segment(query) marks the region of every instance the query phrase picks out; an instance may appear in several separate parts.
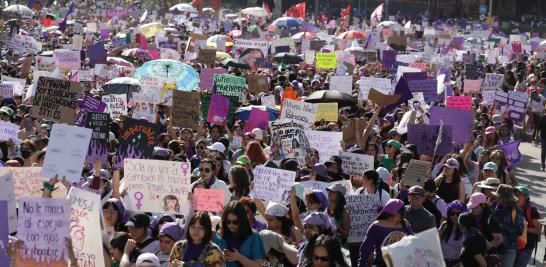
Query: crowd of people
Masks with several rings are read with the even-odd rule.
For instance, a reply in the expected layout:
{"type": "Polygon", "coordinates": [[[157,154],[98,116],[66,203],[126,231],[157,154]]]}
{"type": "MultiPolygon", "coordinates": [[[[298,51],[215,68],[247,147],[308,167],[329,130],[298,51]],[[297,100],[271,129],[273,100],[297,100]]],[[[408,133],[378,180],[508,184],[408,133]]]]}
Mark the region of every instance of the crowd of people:
{"type": "MultiPolygon", "coordinates": [[[[244,130],[248,119],[235,118],[222,125],[215,125],[201,118],[198,129],[172,127],[171,107],[159,104],[152,122],[160,125],[152,155],[143,158],[166,161],[187,162],[191,163],[191,191],[186,194],[191,207],[189,214],[178,214],[176,206],[167,213],[145,213],[126,209],[123,168],[116,168],[120,140],[125,120],[131,117],[133,107],[130,102],[128,113],[113,120],[109,126],[108,165],[98,160],[83,167],[80,183],[71,183],[59,177],[48,177],[43,184],[43,198],[50,198],[58,191],[74,187],[91,189],[101,195],[101,229],[114,229],[114,233],[103,235],[104,266],[126,267],[203,266],[255,267],[260,266],[393,266],[392,255],[385,254],[382,249],[404,238],[432,228],[437,228],[445,266],[481,266],[525,267],[530,261],[542,235],[541,214],[532,201],[529,186],[521,182],[515,171],[518,163],[500,147],[515,142],[532,142],[541,149],[541,170],[545,171],[546,149],[546,64],[541,47],[511,55],[508,61],[478,59],[488,39],[482,39],[477,46],[465,42],[465,52],[476,52],[477,76],[484,78],[489,73],[503,74],[503,79],[498,91],[523,93],[528,97],[523,120],[517,122],[493,103],[488,103],[480,92],[464,92],[465,70],[453,47],[444,53],[435,48],[431,55],[452,56],[447,68],[451,74],[444,84],[452,89],[451,96],[471,96],[473,121],[470,140],[452,146],[445,155],[418,153],[421,149],[408,141],[411,132],[399,130],[407,112],[415,113],[413,124],[430,124],[429,107],[446,107],[444,92],[416,109],[405,100],[389,111],[380,104],[360,97],[360,77],[390,78],[395,86],[400,78],[382,65],[380,61],[354,56],[352,68],[341,74],[352,77],[352,105],[339,107],[337,121],[316,121],[311,128],[318,131],[343,132],[356,119],[353,134],[356,140],[350,144],[344,140],[340,151],[373,156],[373,165],[360,175],[347,175],[341,156],[336,155],[321,160],[318,150],[308,147],[304,160],[280,157],[269,127],[244,130]],[[277,203],[253,197],[255,171],[259,166],[296,172],[286,203],[277,203]],[[370,213],[377,214],[358,242],[351,242],[351,214],[347,207],[346,197],[352,194],[369,196],[374,206],[370,213]],[[195,188],[224,190],[226,200],[220,212],[196,211],[193,195],[195,188]],[[411,160],[430,161],[430,169],[420,184],[407,184],[406,171],[411,160]],[[304,181],[328,182],[326,190],[304,188],[304,181]],[[348,190],[340,181],[348,181],[352,190],[348,190]]],[[[262,96],[273,95],[277,106],[281,106],[290,93],[298,100],[305,100],[311,93],[331,88],[330,77],[340,75],[336,69],[320,69],[302,58],[298,63],[274,62],[266,68],[226,66],[218,59],[208,66],[184,54],[196,52],[190,33],[231,35],[235,38],[259,39],[268,34],[274,39],[288,33],[288,29],[270,29],[273,18],[249,16],[229,24],[241,35],[236,37],[223,26],[226,19],[213,12],[165,14],[150,9],[140,20],[129,17],[108,20],[108,38],[102,38],[100,32],[87,32],[81,53],[81,70],[92,69],[86,48],[99,41],[105,44],[109,54],[121,51],[112,42],[119,33],[133,34],[140,24],[156,21],[163,27],[175,28],[176,33],[166,33],[166,38],[181,40],[182,45],[175,49],[181,60],[198,72],[205,68],[222,68],[229,74],[242,77],[250,73],[268,77],[267,89],[257,95],[246,90],[236,108],[251,105],[262,105],[262,96]],[[196,28],[190,18],[206,21],[196,28]]],[[[0,110],[0,120],[20,126],[17,141],[10,138],[0,141],[0,165],[7,168],[42,167],[47,154],[50,130],[58,121],[38,118],[31,114],[36,77],[40,71],[35,57],[71,44],[74,36],[79,34],[76,26],[59,17],[60,29],[48,32],[44,23],[51,23],[50,12],[58,10],[60,6],[41,7],[29,18],[19,18],[20,14],[5,12],[1,30],[3,45],[0,66],[1,76],[22,79],[26,84],[19,93],[3,97],[0,110]],[[32,36],[43,43],[40,51],[23,53],[6,43],[17,35],[32,36]]],[[[107,94],[96,72],[91,81],[80,81],[84,95],[101,100],[107,94]]],[[[107,22],[106,18],[82,10],[99,10],[87,1],[77,6],[77,14],[66,14],[83,22],[107,22]]],[[[17,266],[16,258],[23,245],[14,231],[6,250],[13,266],[17,266]]],[[[344,29],[339,19],[337,23],[318,23],[312,27],[334,38],[344,29]]],[[[455,24],[430,23],[440,32],[463,35],[465,29],[455,24]]],[[[71,80],[76,71],[50,67],[55,78],[71,80]]],[[[379,29],[373,18],[354,25],[355,29],[369,32],[379,29]]],[[[71,265],[83,267],[73,251],[72,239],[67,239],[66,246],[71,265]]],[[[429,23],[402,28],[406,21],[399,21],[398,27],[390,30],[416,31],[429,23]]],[[[440,37],[421,37],[423,46],[436,45],[440,37]]],[[[295,40],[291,52],[301,55],[303,38],[295,40]]],[[[136,69],[152,58],[132,58],[131,63],[136,69]]],[[[143,13],[137,5],[118,4],[129,12],[143,13]]],[[[489,24],[490,36],[506,36],[499,28],[489,24]]],[[[478,21],[469,30],[480,31],[487,23],[478,21]]],[[[428,77],[437,78],[429,56],[428,77]]],[[[368,45],[364,39],[350,42],[359,47],[368,45]]],[[[152,37],[144,40],[150,48],[155,42],[152,37]]],[[[386,40],[376,51],[389,49],[386,40]]],[[[407,54],[423,53],[422,46],[407,54]]]]}

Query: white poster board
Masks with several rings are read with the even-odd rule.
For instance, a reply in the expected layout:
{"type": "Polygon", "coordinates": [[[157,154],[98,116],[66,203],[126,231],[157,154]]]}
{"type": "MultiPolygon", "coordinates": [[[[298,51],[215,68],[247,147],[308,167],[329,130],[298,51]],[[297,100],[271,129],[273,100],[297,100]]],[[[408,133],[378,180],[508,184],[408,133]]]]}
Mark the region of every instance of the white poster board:
{"type": "Polygon", "coordinates": [[[250,196],[261,199],[284,204],[289,204],[289,197],[292,185],[294,184],[296,173],[292,171],[283,170],[261,166],[257,166],[254,170],[254,186],[250,196]]]}

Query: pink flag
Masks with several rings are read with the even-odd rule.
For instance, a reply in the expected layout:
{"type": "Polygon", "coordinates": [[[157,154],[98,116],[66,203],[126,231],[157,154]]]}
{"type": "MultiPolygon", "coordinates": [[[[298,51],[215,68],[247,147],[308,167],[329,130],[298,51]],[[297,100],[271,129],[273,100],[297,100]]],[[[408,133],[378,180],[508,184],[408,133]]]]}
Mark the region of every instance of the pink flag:
{"type": "Polygon", "coordinates": [[[146,38],[144,35],[140,35],[140,39],[139,42],[140,44],[140,48],[144,50],[148,50],[148,46],[146,38]]]}
{"type": "Polygon", "coordinates": [[[263,130],[266,130],[268,126],[269,116],[269,112],[261,110],[262,109],[256,108],[252,108],[249,115],[249,118],[246,124],[245,128],[245,132],[249,132],[253,130],[255,128],[259,128],[263,130]]]}
{"type": "Polygon", "coordinates": [[[383,11],[384,3],[381,3],[372,13],[370,18],[372,26],[377,25],[381,20],[383,16],[383,11]]]}

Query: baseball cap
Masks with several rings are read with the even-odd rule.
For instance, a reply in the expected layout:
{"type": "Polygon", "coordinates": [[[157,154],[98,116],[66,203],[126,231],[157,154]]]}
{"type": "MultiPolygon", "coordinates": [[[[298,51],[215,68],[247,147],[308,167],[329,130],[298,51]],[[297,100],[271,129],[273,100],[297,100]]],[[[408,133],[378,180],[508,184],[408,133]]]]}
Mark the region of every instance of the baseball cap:
{"type": "Polygon", "coordinates": [[[254,128],[251,132],[255,134],[255,139],[258,140],[263,140],[263,131],[259,128],[254,128]]]}
{"type": "Polygon", "coordinates": [[[251,164],[251,162],[247,156],[239,156],[236,161],[236,164],[242,165],[246,165],[251,164]]]}
{"type": "Polygon", "coordinates": [[[151,253],[144,253],[139,255],[136,261],[136,267],[160,267],[160,263],[158,258],[155,254],[151,253]]]}
{"type": "Polygon", "coordinates": [[[217,151],[223,153],[226,149],[224,145],[220,142],[216,142],[210,146],[207,146],[207,150],[208,149],[212,151],[217,151]]]}
{"type": "Polygon", "coordinates": [[[483,193],[479,193],[479,192],[471,195],[470,200],[467,205],[468,209],[472,209],[476,207],[481,204],[486,203],[486,197],[483,193]]]}
{"type": "Polygon", "coordinates": [[[415,185],[417,186],[412,186],[409,190],[408,195],[417,194],[424,196],[425,196],[425,192],[426,193],[424,188],[420,186],[415,185]]]}
{"type": "Polygon", "coordinates": [[[490,126],[485,129],[485,134],[494,134],[496,132],[496,128],[494,126],[490,126]]]}
{"type": "Polygon", "coordinates": [[[495,172],[498,171],[498,168],[496,163],[492,162],[488,162],[484,165],[483,170],[485,170],[487,169],[494,170],[495,172]]]}
{"type": "Polygon", "coordinates": [[[516,185],[515,190],[523,194],[527,198],[529,198],[529,191],[527,187],[525,186],[517,186],[516,185]]]}
{"type": "Polygon", "coordinates": [[[175,242],[181,240],[183,236],[184,230],[179,224],[178,222],[168,222],[163,224],[160,231],[158,235],[158,237],[165,236],[169,237],[175,241],[175,242]]]}
{"type": "Polygon", "coordinates": [[[150,224],[150,219],[147,214],[141,213],[135,213],[125,225],[126,227],[145,228],[149,226],[150,224]]]}
{"type": "Polygon", "coordinates": [[[339,192],[343,195],[347,194],[346,193],[346,188],[341,184],[332,184],[326,188],[326,191],[339,192]]]}
{"type": "Polygon", "coordinates": [[[389,140],[387,143],[387,145],[391,145],[397,150],[399,150],[401,147],[402,146],[400,142],[393,139],[389,140]]]}
{"type": "Polygon", "coordinates": [[[387,203],[383,208],[381,212],[382,213],[384,212],[392,215],[397,213],[404,205],[403,201],[402,201],[398,199],[390,199],[387,203]]]}
{"type": "Polygon", "coordinates": [[[450,169],[459,169],[460,166],[458,161],[454,158],[452,158],[448,159],[445,163],[444,166],[450,169]]]}
{"type": "Polygon", "coordinates": [[[15,114],[14,113],[12,109],[6,106],[4,106],[0,108],[0,113],[3,113],[8,116],[11,117],[15,114]]]}
{"type": "Polygon", "coordinates": [[[256,135],[252,132],[247,132],[243,135],[249,138],[254,140],[256,137],[256,135]]]}
{"type": "Polygon", "coordinates": [[[271,202],[270,201],[266,209],[265,214],[268,215],[277,217],[281,217],[286,216],[289,210],[286,206],[279,203],[271,202]]]}

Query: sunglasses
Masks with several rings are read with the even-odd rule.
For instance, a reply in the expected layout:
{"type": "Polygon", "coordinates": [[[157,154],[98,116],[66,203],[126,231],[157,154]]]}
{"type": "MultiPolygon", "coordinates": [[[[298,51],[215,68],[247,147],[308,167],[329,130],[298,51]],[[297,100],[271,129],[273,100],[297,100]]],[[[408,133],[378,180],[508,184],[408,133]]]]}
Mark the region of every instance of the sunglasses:
{"type": "Polygon", "coordinates": [[[209,173],[211,172],[211,169],[209,168],[199,168],[199,170],[200,172],[209,173]]]}
{"type": "Polygon", "coordinates": [[[239,225],[239,221],[238,219],[232,220],[226,219],[226,224],[229,225],[239,225]]]}
{"type": "Polygon", "coordinates": [[[313,260],[316,261],[329,262],[329,258],[324,256],[321,256],[313,255],[313,260]]]}

